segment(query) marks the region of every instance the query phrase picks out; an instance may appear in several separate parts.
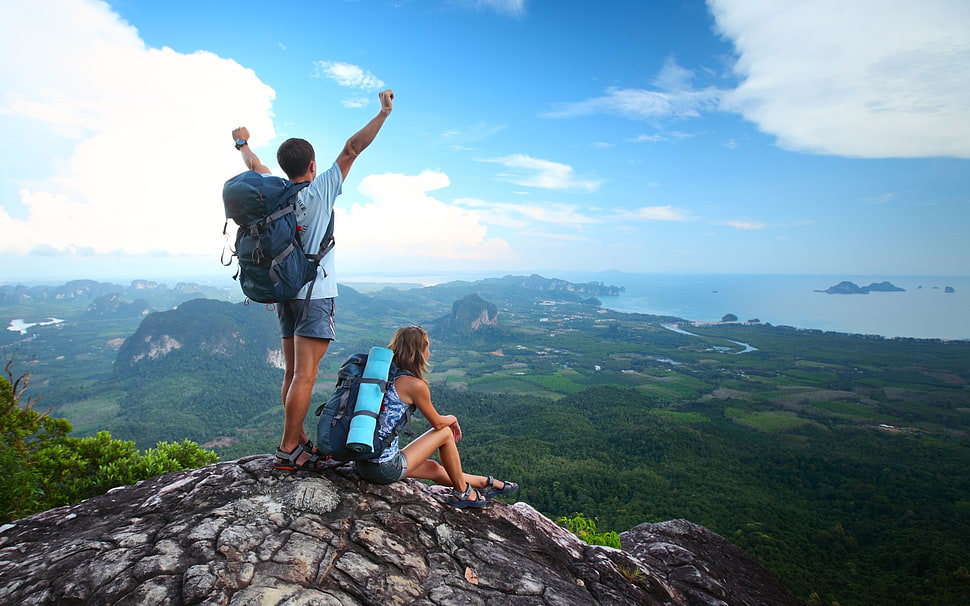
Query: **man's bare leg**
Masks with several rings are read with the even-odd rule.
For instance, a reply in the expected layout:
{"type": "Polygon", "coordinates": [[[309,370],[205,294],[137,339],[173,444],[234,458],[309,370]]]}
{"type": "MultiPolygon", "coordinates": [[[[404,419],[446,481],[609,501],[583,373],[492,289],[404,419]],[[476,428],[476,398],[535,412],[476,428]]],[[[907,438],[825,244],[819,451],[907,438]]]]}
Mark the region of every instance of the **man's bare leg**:
{"type": "MultiPolygon", "coordinates": [[[[286,452],[291,452],[298,446],[309,440],[304,427],[305,418],[308,412],[314,386],[319,369],[319,365],[329,346],[331,340],[309,337],[296,336],[282,340],[286,368],[282,389],[282,395],[284,410],[284,429],[280,448],[286,452]]],[[[309,456],[304,456],[297,463],[304,463],[309,456]]]]}
{"type": "Polygon", "coordinates": [[[287,394],[293,378],[294,370],[294,336],[287,338],[282,338],[282,349],[284,357],[284,376],[281,391],[281,402],[285,410],[287,394]]]}

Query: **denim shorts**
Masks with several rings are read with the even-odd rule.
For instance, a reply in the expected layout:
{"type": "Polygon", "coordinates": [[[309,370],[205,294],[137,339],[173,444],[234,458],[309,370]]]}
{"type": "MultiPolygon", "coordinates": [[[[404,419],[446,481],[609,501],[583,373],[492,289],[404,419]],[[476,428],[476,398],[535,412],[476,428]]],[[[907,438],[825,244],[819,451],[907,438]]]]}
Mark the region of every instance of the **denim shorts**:
{"type": "Polygon", "coordinates": [[[333,340],[335,336],[335,302],[333,298],[317,299],[310,300],[306,318],[303,313],[305,299],[300,298],[284,301],[276,304],[281,338],[290,338],[294,336],[308,337],[333,340]]]}
{"type": "Polygon", "coordinates": [[[382,463],[378,463],[369,461],[356,461],[355,466],[358,473],[365,481],[377,484],[391,484],[405,478],[407,471],[407,460],[403,453],[399,451],[396,456],[388,461],[382,463]]]}

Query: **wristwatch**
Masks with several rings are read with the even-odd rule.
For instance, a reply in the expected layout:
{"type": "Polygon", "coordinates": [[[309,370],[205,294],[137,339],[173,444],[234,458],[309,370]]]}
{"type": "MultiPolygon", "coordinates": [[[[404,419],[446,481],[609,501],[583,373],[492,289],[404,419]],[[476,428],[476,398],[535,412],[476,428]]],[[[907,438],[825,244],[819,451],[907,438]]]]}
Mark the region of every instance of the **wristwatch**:
{"type": "Polygon", "coordinates": [[[248,140],[241,138],[240,138],[235,141],[235,147],[238,151],[242,147],[248,144],[248,140]]]}

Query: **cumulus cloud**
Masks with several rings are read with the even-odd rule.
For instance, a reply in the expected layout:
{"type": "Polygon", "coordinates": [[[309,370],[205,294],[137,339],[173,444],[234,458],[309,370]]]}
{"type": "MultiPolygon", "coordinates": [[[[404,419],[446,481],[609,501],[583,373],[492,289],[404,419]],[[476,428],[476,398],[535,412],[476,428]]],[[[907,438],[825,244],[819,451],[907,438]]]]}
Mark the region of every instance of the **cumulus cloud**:
{"type": "MultiPolygon", "coordinates": [[[[339,231],[339,259],[353,258],[356,263],[374,262],[381,266],[399,263],[415,264],[422,261],[456,259],[501,261],[511,257],[508,243],[500,238],[490,238],[478,212],[440,201],[429,193],[448,187],[451,183],[446,174],[435,171],[425,171],[417,175],[389,174],[369,175],[363,179],[357,189],[368,201],[338,204],[336,220],[339,231]]],[[[344,198],[353,197],[344,192],[344,198]]]]}
{"type": "Polygon", "coordinates": [[[275,136],[269,110],[276,94],[249,69],[205,51],[185,55],[168,48],[147,48],[134,29],[102,3],[84,0],[16,0],[5,3],[0,18],[0,53],[19,60],[0,62],[0,128],[17,129],[18,145],[0,150],[3,166],[24,165],[20,156],[31,158],[32,180],[25,180],[16,197],[5,195],[0,213],[0,252],[151,254],[162,249],[173,254],[218,255],[223,243],[221,196],[223,178],[242,169],[238,156],[229,146],[231,128],[246,123],[254,134],[254,146],[275,136]]]}
{"type": "MultiPolygon", "coordinates": [[[[738,113],[775,138],[782,148],[813,153],[870,158],[947,156],[970,158],[970,25],[970,3],[963,0],[860,0],[849,2],[838,0],[707,0],[719,33],[734,45],[737,58],[732,70],[739,81],[735,88],[694,85],[695,73],[670,57],[652,82],[652,88],[609,87],[603,95],[580,101],[554,104],[545,117],[571,118],[608,113],[629,119],[658,121],[696,118],[715,111],[738,113]]],[[[661,141],[662,136],[647,137],[643,141],[661,141]]]]}
{"type": "Polygon", "coordinates": [[[499,179],[525,186],[557,190],[582,190],[590,192],[595,191],[602,184],[602,180],[595,180],[579,178],[573,174],[573,168],[568,165],[552,161],[534,158],[523,154],[513,154],[504,157],[482,160],[486,162],[493,162],[503,165],[511,171],[499,175],[499,179]]]}
{"type": "Polygon", "coordinates": [[[734,44],[737,55],[735,70],[741,84],[722,98],[722,109],[742,114],[787,149],[855,157],[898,157],[949,156],[970,158],[970,27],[970,4],[962,0],[926,0],[919,2],[896,0],[803,0],[783,2],[768,0],[707,0],[720,33],[734,44]]]}
{"type": "MultiPolygon", "coordinates": [[[[243,123],[251,129],[253,146],[265,157],[274,153],[257,149],[275,137],[271,111],[275,93],[249,69],[205,51],[185,55],[169,48],[147,48],[136,31],[103,3],[84,0],[31,1],[5,7],[0,16],[0,51],[23,60],[0,63],[0,124],[23,133],[20,147],[0,149],[0,161],[9,166],[16,153],[36,160],[31,163],[38,177],[21,179],[22,186],[0,204],[0,253],[46,255],[201,255],[215,260],[224,246],[221,189],[226,177],[242,170],[238,152],[231,149],[230,129],[243,123]]],[[[352,257],[385,267],[388,260],[452,259],[501,261],[511,256],[507,242],[491,237],[476,211],[443,203],[430,193],[450,185],[444,173],[426,172],[416,175],[373,175],[360,181],[358,202],[347,204],[354,196],[346,192],[337,207],[341,264],[352,257]]],[[[369,73],[354,66],[328,64],[328,73],[344,85],[366,90],[384,85],[369,73]]]]}

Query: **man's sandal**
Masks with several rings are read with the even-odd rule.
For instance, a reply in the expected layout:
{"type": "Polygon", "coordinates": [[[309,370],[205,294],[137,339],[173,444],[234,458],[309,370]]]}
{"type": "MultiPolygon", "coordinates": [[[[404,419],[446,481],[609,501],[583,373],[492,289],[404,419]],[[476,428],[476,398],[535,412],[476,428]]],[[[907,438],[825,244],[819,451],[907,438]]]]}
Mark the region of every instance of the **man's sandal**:
{"type": "Polygon", "coordinates": [[[321,471],[323,468],[323,460],[311,451],[312,443],[308,449],[307,444],[300,444],[290,452],[285,452],[279,447],[276,452],[276,461],[274,466],[276,470],[297,471],[321,471]],[[302,463],[297,463],[298,459],[305,454],[309,457],[302,463]]]}
{"type": "Polygon", "coordinates": [[[447,503],[452,506],[460,508],[473,507],[484,507],[487,503],[487,499],[476,489],[466,482],[466,488],[462,493],[452,488],[452,495],[448,498],[447,503]],[[469,498],[473,490],[475,494],[475,499],[469,498]]]}
{"type": "Polygon", "coordinates": [[[485,491],[484,496],[487,500],[497,496],[514,493],[519,490],[520,487],[517,483],[509,481],[502,481],[503,485],[502,489],[495,488],[494,484],[495,480],[492,476],[487,476],[487,479],[483,489],[485,491]]]}

